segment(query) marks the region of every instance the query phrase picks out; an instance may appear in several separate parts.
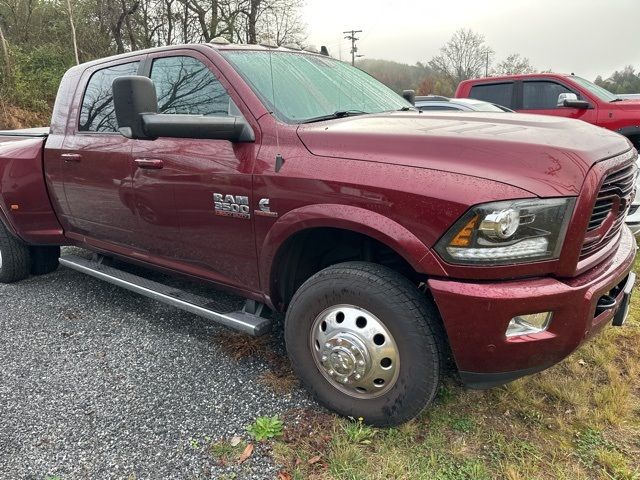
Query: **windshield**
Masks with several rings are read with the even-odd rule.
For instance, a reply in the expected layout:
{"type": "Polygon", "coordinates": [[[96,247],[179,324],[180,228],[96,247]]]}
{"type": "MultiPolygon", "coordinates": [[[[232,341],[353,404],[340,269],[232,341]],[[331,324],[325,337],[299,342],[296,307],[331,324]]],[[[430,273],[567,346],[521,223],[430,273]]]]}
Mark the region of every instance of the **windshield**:
{"type": "Polygon", "coordinates": [[[578,84],[600,99],[607,102],[617,101],[619,99],[616,95],[601,87],[585,79],[575,76],[570,77],[578,84]]]}
{"type": "Polygon", "coordinates": [[[252,51],[229,50],[221,52],[248,83],[266,105],[279,119],[288,123],[299,123],[332,115],[338,112],[375,113],[413,107],[410,103],[366,73],[343,62],[327,57],[293,52],[271,51],[252,51]]]}

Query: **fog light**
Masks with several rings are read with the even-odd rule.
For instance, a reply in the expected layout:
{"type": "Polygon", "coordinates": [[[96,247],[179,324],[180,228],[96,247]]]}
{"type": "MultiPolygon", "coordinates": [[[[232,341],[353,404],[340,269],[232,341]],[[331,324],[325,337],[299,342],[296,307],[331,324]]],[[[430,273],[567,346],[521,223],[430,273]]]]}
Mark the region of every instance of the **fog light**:
{"type": "Polygon", "coordinates": [[[522,315],[517,316],[511,319],[511,320],[506,331],[506,336],[508,337],[533,334],[542,332],[548,329],[552,316],[552,312],[541,312],[541,313],[522,315]]]}

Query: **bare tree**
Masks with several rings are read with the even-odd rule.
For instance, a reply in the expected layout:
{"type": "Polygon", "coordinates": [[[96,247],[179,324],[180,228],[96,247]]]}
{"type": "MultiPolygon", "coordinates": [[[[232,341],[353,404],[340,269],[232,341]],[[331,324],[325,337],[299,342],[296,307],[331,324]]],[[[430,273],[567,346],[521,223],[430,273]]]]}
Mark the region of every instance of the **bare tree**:
{"type": "Polygon", "coordinates": [[[492,72],[493,75],[511,75],[531,73],[535,71],[535,69],[530,63],[528,58],[516,53],[514,53],[507,56],[504,60],[500,62],[492,72]]]}
{"type": "Polygon", "coordinates": [[[299,12],[303,5],[302,0],[272,0],[265,3],[265,7],[257,24],[258,30],[263,35],[268,35],[277,45],[281,45],[289,43],[300,44],[306,41],[305,26],[300,17],[299,12]]]}
{"type": "Polygon", "coordinates": [[[455,87],[461,81],[482,76],[488,70],[494,54],[493,50],[485,44],[484,36],[476,33],[468,29],[459,29],[451,38],[440,50],[440,55],[435,56],[429,63],[431,67],[436,73],[440,74],[455,87]]]}
{"type": "Polygon", "coordinates": [[[135,13],[139,6],[140,2],[137,0],[130,5],[126,5],[126,0],[122,0],[119,2],[116,0],[109,0],[107,3],[107,9],[110,14],[111,18],[109,29],[116,44],[116,53],[123,53],[127,50],[124,38],[123,27],[127,24],[129,17],[135,13]]]}

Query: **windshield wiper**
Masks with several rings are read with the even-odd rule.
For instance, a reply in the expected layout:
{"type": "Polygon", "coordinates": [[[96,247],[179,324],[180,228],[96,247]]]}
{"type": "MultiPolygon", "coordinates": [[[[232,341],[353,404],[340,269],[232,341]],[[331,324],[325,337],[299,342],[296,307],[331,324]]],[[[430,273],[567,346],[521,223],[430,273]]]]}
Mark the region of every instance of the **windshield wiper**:
{"type": "Polygon", "coordinates": [[[404,106],[397,110],[398,111],[402,112],[409,111],[414,111],[418,109],[414,107],[404,106]]]}
{"type": "Polygon", "coordinates": [[[314,117],[303,121],[300,123],[310,123],[322,121],[327,120],[342,118],[350,116],[353,116],[366,114],[370,112],[368,112],[357,110],[341,110],[335,112],[331,114],[314,117]]]}
{"type": "Polygon", "coordinates": [[[619,101],[623,101],[626,99],[619,98],[618,98],[611,100],[610,103],[619,102],[619,101]]]}

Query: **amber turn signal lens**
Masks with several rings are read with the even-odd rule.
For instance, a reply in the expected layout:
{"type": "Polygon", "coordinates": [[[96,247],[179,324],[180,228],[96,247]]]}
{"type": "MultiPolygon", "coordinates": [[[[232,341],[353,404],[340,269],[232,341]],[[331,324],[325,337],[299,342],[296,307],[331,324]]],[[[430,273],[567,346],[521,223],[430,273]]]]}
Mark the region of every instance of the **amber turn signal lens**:
{"type": "Polygon", "coordinates": [[[479,219],[479,215],[476,215],[453,237],[449,244],[450,246],[461,247],[468,247],[471,243],[472,236],[477,223],[479,219]]]}

